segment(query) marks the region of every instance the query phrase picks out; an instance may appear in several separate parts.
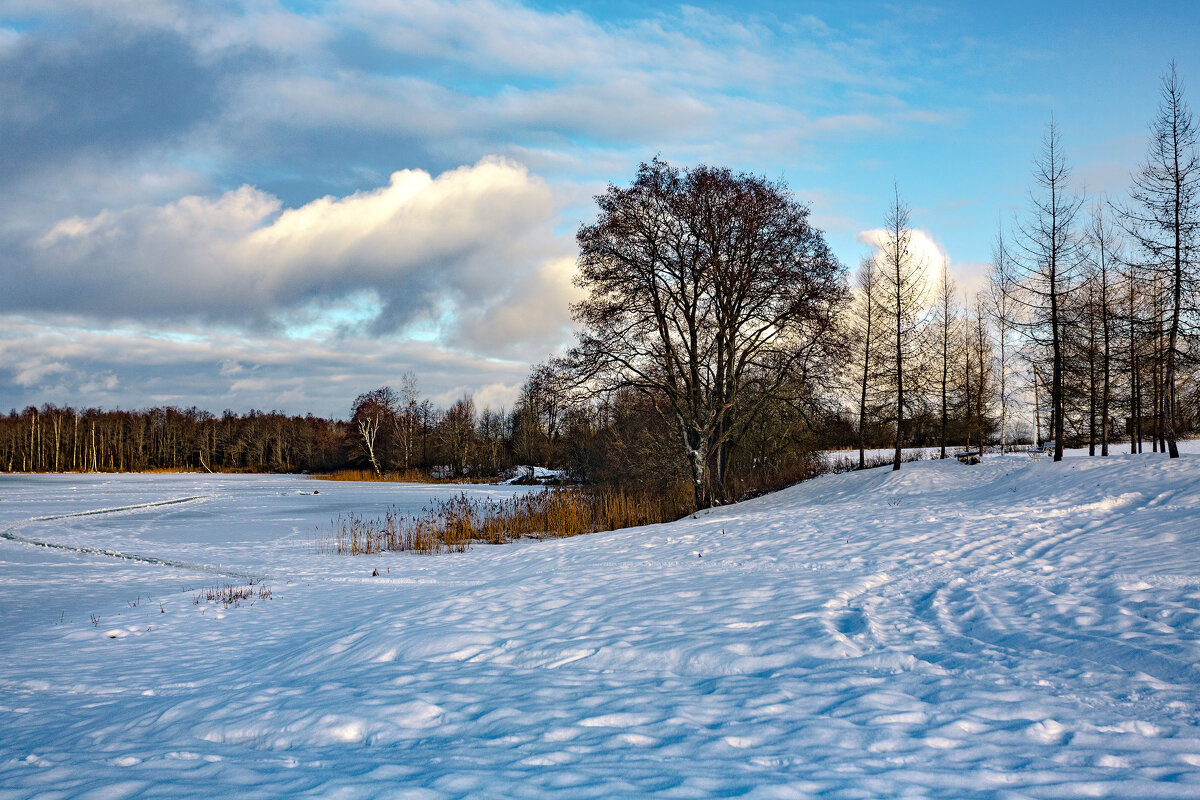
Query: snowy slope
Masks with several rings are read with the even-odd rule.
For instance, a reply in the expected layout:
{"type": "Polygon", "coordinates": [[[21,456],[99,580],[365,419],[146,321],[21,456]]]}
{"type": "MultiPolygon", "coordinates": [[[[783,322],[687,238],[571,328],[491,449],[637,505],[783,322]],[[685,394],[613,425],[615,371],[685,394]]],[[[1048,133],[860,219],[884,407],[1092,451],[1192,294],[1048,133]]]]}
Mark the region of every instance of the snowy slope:
{"type": "Polygon", "coordinates": [[[302,478],[163,476],[86,485],[78,478],[0,481],[0,527],[26,538],[116,549],[187,563],[173,567],[1,542],[0,797],[102,792],[102,796],[575,797],[1198,797],[1200,787],[1200,455],[1174,460],[1145,455],[1063,461],[994,458],[976,467],[932,461],[821,478],[774,495],[672,524],[557,541],[480,548],[463,555],[341,558],[313,553],[311,532],[339,509],[374,507],[410,487],[319,484],[319,498],[302,478]],[[275,598],[225,610],[180,591],[224,579],[202,569],[267,576],[275,598]],[[190,502],[39,522],[24,519],[194,496],[190,502]],[[155,602],[130,603],[151,590],[155,602]]]}

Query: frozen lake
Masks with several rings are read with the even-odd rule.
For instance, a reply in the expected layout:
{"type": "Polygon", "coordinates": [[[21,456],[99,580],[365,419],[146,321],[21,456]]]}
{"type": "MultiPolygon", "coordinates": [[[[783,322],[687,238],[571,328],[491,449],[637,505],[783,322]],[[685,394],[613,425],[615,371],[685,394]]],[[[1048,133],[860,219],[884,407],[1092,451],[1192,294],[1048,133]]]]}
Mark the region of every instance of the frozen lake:
{"type": "Polygon", "coordinates": [[[103,549],[202,567],[172,567],[0,541],[0,615],[5,621],[5,634],[67,620],[79,621],[145,597],[176,596],[182,588],[243,581],[243,575],[286,580],[301,578],[317,538],[339,514],[354,513],[373,518],[394,507],[403,514],[417,514],[431,500],[460,494],[505,496],[537,488],[498,485],[369,483],[322,481],[303,476],[163,474],[149,475],[0,475],[0,533],[73,547],[103,549]]]}

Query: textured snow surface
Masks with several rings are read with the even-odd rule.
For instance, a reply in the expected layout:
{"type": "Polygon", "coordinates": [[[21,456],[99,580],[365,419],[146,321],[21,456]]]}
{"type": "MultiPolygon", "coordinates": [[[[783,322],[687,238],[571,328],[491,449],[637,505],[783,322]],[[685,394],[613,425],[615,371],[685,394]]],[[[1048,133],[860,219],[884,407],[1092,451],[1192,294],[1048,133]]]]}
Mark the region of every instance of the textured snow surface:
{"type": "Polygon", "coordinates": [[[824,477],[770,496],[671,524],[563,540],[479,548],[462,555],[339,557],[313,552],[314,532],[342,511],[380,513],[391,503],[414,509],[442,487],[323,483],[285,476],[0,477],[0,533],[88,552],[0,539],[0,797],[689,797],[1196,798],[1200,784],[1200,455],[1175,460],[1148,455],[1052,461],[997,457],[972,468],[947,460],[824,477]],[[192,601],[199,588],[264,576],[275,597],[234,608],[192,601]],[[100,550],[147,557],[125,561],[100,550]]]}

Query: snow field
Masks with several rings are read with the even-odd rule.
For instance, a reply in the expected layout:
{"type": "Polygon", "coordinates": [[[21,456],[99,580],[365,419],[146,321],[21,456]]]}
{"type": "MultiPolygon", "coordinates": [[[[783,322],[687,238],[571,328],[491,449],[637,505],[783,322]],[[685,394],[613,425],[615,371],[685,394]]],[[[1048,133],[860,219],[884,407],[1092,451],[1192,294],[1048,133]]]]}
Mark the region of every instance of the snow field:
{"type": "Polygon", "coordinates": [[[995,458],[971,468],[946,460],[823,477],[776,494],[669,524],[569,539],[478,548],[462,555],[339,557],[314,553],[313,532],[339,512],[381,513],[390,501],[417,506],[440,487],[327,483],[272,476],[59,476],[0,480],[0,530],[28,539],[149,556],[189,566],[170,566],[0,541],[0,797],[59,796],[615,797],[1200,797],[1200,457],[1125,456],[1053,462],[995,458]],[[274,598],[230,608],[192,601],[203,586],[233,581],[219,572],[263,576],[274,598]],[[200,496],[184,503],[32,522],[33,518],[200,496]]]}

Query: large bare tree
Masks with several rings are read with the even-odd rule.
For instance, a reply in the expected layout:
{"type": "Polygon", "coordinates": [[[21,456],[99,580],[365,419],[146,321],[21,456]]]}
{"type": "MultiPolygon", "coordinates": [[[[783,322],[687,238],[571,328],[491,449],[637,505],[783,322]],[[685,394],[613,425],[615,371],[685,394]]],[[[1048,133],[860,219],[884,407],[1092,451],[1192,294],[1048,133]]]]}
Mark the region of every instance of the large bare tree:
{"type": "Polygon", "coordinates": [[[395,413],[396,401],[396,393],[388,386],[384,386],[362,394],[355,399],[352,411],[351,423],[358,434],[356,443],[361,452],[366,458],[378,478],[382,476],[381,463],[383,459],[378,438],[381,427],[387,430],[395,413]]]}
{"type": "Polygon", "coordinates": [[[674,427],[686,458],[698,509],[728,500],[730,456],[750,424],[795,381],[808,381],[835,341],[835,321],[847,294],[844,271],[809,218],[809,208],[796,200],[781,182],[704,165],[682,170],[657,159],[641,165],[631,187],[610,186],[597,200],[598,220],[579,229],[577,239],[580,249],[578,285],[588,293],[572,310],[582,329],[565,361],[577,378],[599,392],[628,388],[641,392],[674,427]]]}

